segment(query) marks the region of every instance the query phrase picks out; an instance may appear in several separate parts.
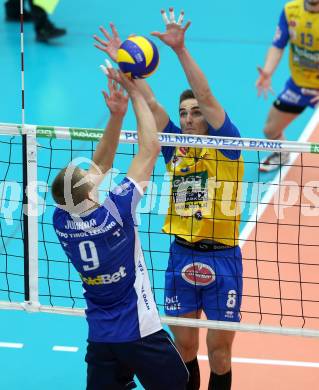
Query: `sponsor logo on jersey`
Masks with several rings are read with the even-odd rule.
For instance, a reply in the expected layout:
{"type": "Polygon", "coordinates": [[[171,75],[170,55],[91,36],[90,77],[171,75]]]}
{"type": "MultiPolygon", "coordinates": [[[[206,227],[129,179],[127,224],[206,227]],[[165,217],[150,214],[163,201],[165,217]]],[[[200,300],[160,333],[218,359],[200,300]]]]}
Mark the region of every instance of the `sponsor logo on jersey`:
{"type": "Polygon", "coordinates": [[[174,156],[172,159],[171,163],[172,167],[173,168],[177,167],[182,162],[182,158],[180,157],[174,156]]]}
{"type": "Polygon", "coordinates": [[[126,182],[118,186],[112,191],[115,195],[119,195],[124,196],[128,194],[130,190],[131,182],[126,182]]]}
{"type": "Polygon", "coordinates": [[[291,40],[296,40],[297,38],[297,30],[296,32],[295,28],[291,27],[287,30],[289,30],[289,35],[291,40]]]}
{"type": "Polygon", "coordinates": [[[145,306],[147,309],[148,310],[152,309],[150,307],[150,306],[147,294],[143,286],[142,287],[142,288],[141,292],[143,300],[144,300],[145,306]]]}
{"type": "Polygon", "coordinates": [[[105,285],[119,282],[122,278],[126,277],[127,275],[125,271],[125,266],[120,266],[119,271],[112,274],[106,274],[98,275],[94,278],[90,277],[86,277],[81,274],[80,275],[81,278],[83,282],[84,283],[90,286],[103,285],[105,285]]]}
{"type": "Polygon", "coordinates": [[[165,310],[170,311],[180,310],[181,308],[181,304],[177,295],[169,297],[167,297],[165,299],[165,310]]]}
{"type": "Polygon", "coordinates": [[[294,44],[291,45],[293,52],[294,56],[294,60],[300,59],[302,58],[311,62],[315,62],[317,65],[319,61],[319,51],[311,51],[304,48],[302,48],[294,44]]]}
{"type": "Polygon", "coordinates": [[[63,227],[66,229],[70,229],[85,230],[96,226],[97,224],[95,219],[91,219],[88,221],[82,221],[84,220],[78,221],[68,220],[66,221],[66,225],[63,227]]]}
{"type": "Polygon", "coordinates": [[[273,40],[275,41],[275,42],[280,40],[282,35],[282,32],[279,26],[277,26],[273,40]]]}
{"type": "Polygon", "coordinates": [[[202,220],[203,216],[201,210],[198,210],[195,214],[195,219],[199,221],[202,220]]]}
{"type": "Polygon", "coordinates": [[[225,318],[230,319],[234,319],[234,312],[232,311],[226,311],[225,316],[225,318]]]}
{"type": "Polygon", "coordinates": [[[182,276],[185,281],[193,285],[205,286],[210,284],[214,282],[216,278],[215,272],[214,271],[211,267],[206,264],[205,264],[198,262],[194,262],[196,263],[186,265],[182,270],[182,276]]]}
{"type": "Polygon", "coordinates": [[[205,207],[206,204],[201,203],[208,201],[208,192],[207,185],[208,175],[207,170],[203,172],[199,172],[195,174],[191,174],[180,176],[174,175],[172,183],[172,190],[173,200],[176,206],[177,211],[185,209],[190,209],[202,207],[205,207]]]}
{"type": "Polygon", "coordinates": [[[300,101],[301,97],[299,94],[289,89],[288,89],[281,95],[280,99],[290,103],[296,104],[300,101]]]}
{"type": "Polygon", "coordinates": [[[179,150],[182,155],[185,156],[187,155],[188,151],[189,148],[187,147],[180,147],[179,150]]]}

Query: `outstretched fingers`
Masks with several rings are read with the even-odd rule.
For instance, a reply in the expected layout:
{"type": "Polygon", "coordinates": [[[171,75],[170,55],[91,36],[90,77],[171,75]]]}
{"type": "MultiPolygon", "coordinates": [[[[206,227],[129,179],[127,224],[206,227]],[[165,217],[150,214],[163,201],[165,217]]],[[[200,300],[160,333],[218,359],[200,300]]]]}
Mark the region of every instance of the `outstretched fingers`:
{"type": "Polygon", "coordinates": [[[186,32],[186,31],[189,27],[191,25],[191,21],[188,21],[183,28],[183,31],[186,32]]]}
{"type": "Polygon", "coordinates": [[[110,27],[114,37],[117,38],[119,38],[119,34],[114,24],[111,22],[110,25],[110,27]]]}
{"type": "MultiPolygon", "coordinates": [[[[171,7],[169,9],[169,17],[167,14],[165,10],[163,8],[161,11],[162,18],[164,23],[166,26],[169,25],[176,24],[180,26],[183,24],[185,14],[183,10],[181,11],[177,21],[176,21],[174,9],[175,8],[171,7]]],[[[190,24],[190,22],[187,22],[183,29],[185,31],[187,30],[190,24]]]]}
{"type": "Polygon", "coordinates": [[[184,14],[185,16],[184,11],[181,11],[181,12],[178,19],[177,23],[178,25],[182,25],[184,18],[184,14]]]}
{"type": "Polygon", "coordinates": [[[102,33],[106,39],[111,40],[111,37],[107,30],[102,26],[100,26],[99,29],[102,33]]]}
{"type": "Polygon", "coordinates": [[[169,10],[169,20],[171,24],[176,23],[175,18],[174,8],[172,7],[170,7],[169,10]]]}
{"type": "Polygon", "coordinates": [[[165,35],[165,33],[161,33],[161,32],[156,31],[154,32],[149,33],[153,36],[160,38],[165,35]]]}
{"type": "Polygon", "coordinates": [[[169,24],[170,22],[168,18],[165,10],[163,8],[161,11],[162,18],[165,25],[169,24]]]}
{"type": "Polygon", "coordinates": [[[102,94],[104,98],[106,103],[108,102],[110,98],[108,94],[105,90],[102,90],[102,94]]]}
{"type": "Polygon", "coordinates": [[[105,67],[104,65],[100,65],[100,68],[105,75],[108,76],[109,76],[112,70],[114,70],[111,63],[108,59],[105,59],[105,67]]]}

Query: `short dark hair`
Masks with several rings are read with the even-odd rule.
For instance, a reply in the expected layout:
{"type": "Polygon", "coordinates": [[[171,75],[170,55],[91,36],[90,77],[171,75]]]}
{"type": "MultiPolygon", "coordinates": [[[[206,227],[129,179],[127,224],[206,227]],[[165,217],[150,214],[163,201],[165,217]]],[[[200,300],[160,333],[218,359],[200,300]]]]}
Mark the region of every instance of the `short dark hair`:
{"type": "Polygon", "coordinates": [[[80,168],[70,165],[62,169],[58,174],[54,180],[52,184],[51,190],[54,201],[59,205],[67,205],[67,201],[65,197],[65,180],[70,180],[70,188],[73,204],[75,206],[76,206],[83,201],[88,198],[88,194],[92,189],[92,185],[89,183],[84,183],[78,186],[76,186],[85,176],[84,172],[80,168]],[[72,178],[65,177],[68,172],[72,172],[72,178]]]}
{"type": "Polygon", "coordinates": [[[190,89],[186,89],[188,90],[183,91],[180,96],[179,103],[180,105],[184,100],[191,99],[196,99],[192,90],[190,89]]]}

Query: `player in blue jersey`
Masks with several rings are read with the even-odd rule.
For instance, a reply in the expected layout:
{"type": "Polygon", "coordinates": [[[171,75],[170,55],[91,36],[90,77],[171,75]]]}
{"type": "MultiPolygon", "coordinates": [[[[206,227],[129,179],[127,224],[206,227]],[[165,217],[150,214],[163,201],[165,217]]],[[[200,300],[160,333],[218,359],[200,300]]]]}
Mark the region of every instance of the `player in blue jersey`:
{"type": "Polygon", "coordinates": [[[103,69],[109,76],[109,93],[103,92],[106,102],[111,114],[105,131],[93,156],[93,162],[87,171],[79,168],[71,163],[58,174],[52,185],[52,193],[57,205],[53,218],[54,229],[65,252],[82,279],[85,299],[87,303],[86,316],[89,329],[86,359],[87,365],[87,390],[128,389],[136,387],[132,376],[136,375],[144,387],[151,390],[176,389],[185,389],[188,378],[188,373],[184,363],[167,333],[162,329],[157,309],[152,293],[135,222],[135,211],[147,185],[160,149],[157,137],[155,120],[145,100],[134,83],[113,69],[103,69]],[[113,189],[101,205],[98,200],[97,187],[112,166],[118,143],[123,119],[127,109],[128,98],[124,93],[123,87],[128,92],[137,119],[139,149],[131,164],[126,177],[121,184],[113,189]]]}
{"type": "MultiPolygon", "coordinates": [[[[269,113],[264,130],[265,136],[270,139],[280,140],[284,139],[284,130],[293,121],[308,107],[314,108],[319,101],[319,0],[294,0],[286,3],[281,14],[273,42],[268,54],[263,68],[257,68],[260,74],[256,84],[259,95],[264,94],[266,98],[269,91],[273,92],[271,86],[271,79],[283,55],[285,47],[289,44],[290,55],[289,65],[291,74],[282,91],[276,99],[269,113]]],[[[266,172],[274,170],[289,162],[289,152],[274,152],[266,157],[260,164],[260,170],[266,172]]]]}
{"type": "MultiPolygon", "coordinates": [[[[194,183],[197,176],[201,177],[193,187],[200,181],[201,186],[185,196],[186,200],[172,187],[171,203],[163,230],[173,236],[165,284],[165,311],[167,315],[199,319],[203,311],[210,320],[239,321],[239,314],[242,290],[242,269],[240,249],[237,244],[239,214],[226,218],[219,215],[223,203],[217,200],[222,198],[218,189],[212,209],[206,211],[202,196],[212,199],[206,192],[204,183],[208,179],[233,182],[235,190],[242,179],[242,164],[240,151],[232,150],[215,150],[203,148],[182,148],[164,147],[162,150],[168,170],[177,182],[183,182],[185,177],[194,183]],[[186,212],[184,216],[177,215],[177,208],[186,212]],[[186,213],[194,207],[195,213],[186,213]]],[[[165,110],[159,103],[145,80],[137,80],[137,84],[154,115],[159,132],[240,137],[239,132],[212,93],[206,78],[185,47],[184,34],[189,25],[182,26],[183,12],[176,23],[173,9],[170,9],[169,19],[163,10],[162,15],[167,27],[166,32],[153,34],[173,49],[182,65],[192,90],[184,91],[180,97],[179,108],[180,126],[174,125],[165,110]]],[[[208,329],[207,346],[211,372],[208,389],[215,390],[229,390],[231,386],[231,364],[232,344],[236,333],[227,331],[208,329]]],[[[172,325],[175,342],[185,362],[190,374],[187,390],[198,390],[200,386],[200,374],[197,356],[199,345],[199,329],[172,325]]],[[[112,34],[101,27],[104,38],[95,37],[96,47],[106,53],[115,61],[118,48],[122,43],[113,23],[111,26],[112,34]]],[[[224,204],[236,203],[233,192],[224,204]]]]}

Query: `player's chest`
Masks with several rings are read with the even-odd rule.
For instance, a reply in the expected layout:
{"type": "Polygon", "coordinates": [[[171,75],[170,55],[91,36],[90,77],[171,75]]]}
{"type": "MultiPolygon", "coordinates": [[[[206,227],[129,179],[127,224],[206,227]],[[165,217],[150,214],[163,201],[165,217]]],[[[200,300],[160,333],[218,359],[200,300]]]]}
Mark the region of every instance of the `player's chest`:
{"type": "Polygon", "coordinates": [[[313,14],[301,12],[301,13],[292,14],[288,15],[288,24],[290,40],[293,43],[306,49],[319,50],[319,14],[313,14]]]}

